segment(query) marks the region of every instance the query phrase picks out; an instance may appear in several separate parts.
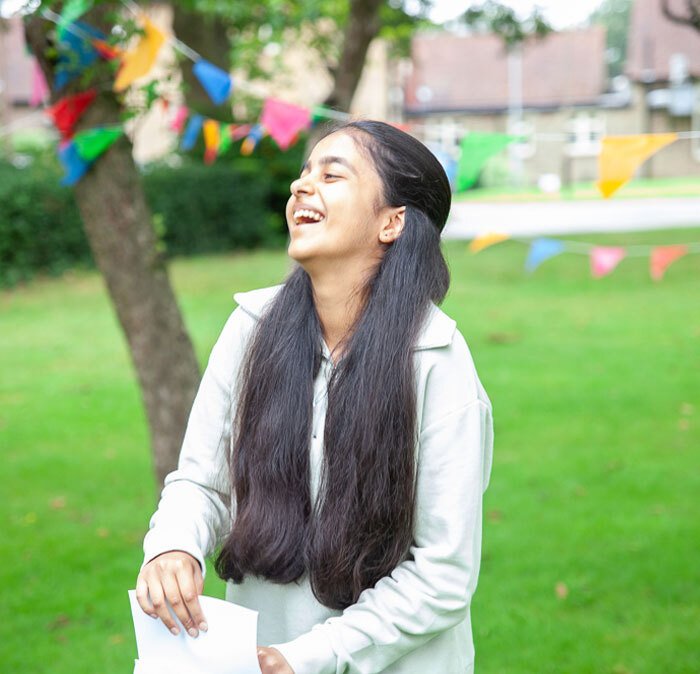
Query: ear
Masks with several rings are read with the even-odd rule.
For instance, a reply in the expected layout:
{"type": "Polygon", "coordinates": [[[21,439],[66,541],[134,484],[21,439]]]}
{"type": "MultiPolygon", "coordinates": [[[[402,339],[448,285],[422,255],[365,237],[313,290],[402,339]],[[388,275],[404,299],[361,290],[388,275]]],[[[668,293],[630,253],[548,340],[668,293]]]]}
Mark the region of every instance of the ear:
{"type": "Polygon", "coordinates": [[[380,242],[387,244],[393,242],[400,235],[404,225],[405,212],[406,208],[405,206],[401,206],[392,211],[386,221],[379,233],[380,242]]]}

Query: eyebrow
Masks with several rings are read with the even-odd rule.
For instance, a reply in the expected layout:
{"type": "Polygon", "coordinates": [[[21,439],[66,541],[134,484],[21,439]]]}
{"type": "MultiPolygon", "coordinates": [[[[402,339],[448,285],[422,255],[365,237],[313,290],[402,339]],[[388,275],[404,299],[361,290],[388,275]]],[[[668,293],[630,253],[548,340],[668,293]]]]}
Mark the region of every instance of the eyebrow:
{"type": "MultiPolygon", "coordinates": [[[[355,175],[359,175],[356,170],[347,160],[342,157],[338,156],[325,156],[318,161],[321,166],[336,163],[340,164],[351,170],[355,175]]],[[[311,162],[307,160],[301,167],[300,173],[306,169],[311,167],[311,162]]]]}

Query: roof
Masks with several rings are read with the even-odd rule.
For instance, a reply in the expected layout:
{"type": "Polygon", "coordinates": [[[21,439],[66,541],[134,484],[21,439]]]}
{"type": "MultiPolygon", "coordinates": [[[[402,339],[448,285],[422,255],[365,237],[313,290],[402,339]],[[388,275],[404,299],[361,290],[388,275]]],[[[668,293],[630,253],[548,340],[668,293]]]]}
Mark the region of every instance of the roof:
{"type": "MultiPolygon", "coordinates": [[[[410,114],[443,111],[468,112],[502,112],[508,109],[508,59],[502,40],[494,35],[471,35],[461,36],[446,32],[434,32],[415,35],[412,42],[413,71],[408,80],[405,93],[405,113],[410,114]],[[421,100],[421,94],[432,94],[429,100],[421,100]]],[[[553,33],[540,40],[530,40],[523,46],[523,102],[525,107],[532,108],[554,109],[567,106],[594,105],[606,88],[605,30],[601,25],[583,29],[553,33]]]]}
{"type": "MultiPolygon", "coordinates": [[[[452,341],[453,334],[456,328],[456,322],[441,310],[438,306],[431,302],[431,307],[425,324],[412,350],[428,349],[448,346],[452,341]]],[[[256,319],[260,317],[268,303],[275,297],[284,284],[280,284],[242,292],[233,293],[233,299],[248,313],[256,319]]]]}
{"type": "MultiPolygon", "coordinates": [[[[684,54],[688,61],[688,73],[692,77],[700,80],[700,32],[689,26],[678,24],[667,19],[663,14],[660,0],[635,0],[632,9],[625,73],[633,80],[640,82],[667,82],[669,78],[669,65],[673,54],[684,54]]],[[[670,0],[670,7],[674,14],[687,15],[687,3],[682,0],[670,0]]]]}

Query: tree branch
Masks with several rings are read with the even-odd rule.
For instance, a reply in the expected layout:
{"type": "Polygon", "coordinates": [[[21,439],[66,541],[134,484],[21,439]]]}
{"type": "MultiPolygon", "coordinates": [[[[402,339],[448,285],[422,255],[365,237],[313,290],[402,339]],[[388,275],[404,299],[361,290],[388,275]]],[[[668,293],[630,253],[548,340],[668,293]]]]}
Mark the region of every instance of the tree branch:
{"type": "Polygon", "coordinates": [[[661,0],[661,9],[666,19],[677,24],[690,26],[696,30],[700,31],[700,0],[686,0],[688,14],[684,15],[677,13],[671,9],[671,0],[661,0]]]}

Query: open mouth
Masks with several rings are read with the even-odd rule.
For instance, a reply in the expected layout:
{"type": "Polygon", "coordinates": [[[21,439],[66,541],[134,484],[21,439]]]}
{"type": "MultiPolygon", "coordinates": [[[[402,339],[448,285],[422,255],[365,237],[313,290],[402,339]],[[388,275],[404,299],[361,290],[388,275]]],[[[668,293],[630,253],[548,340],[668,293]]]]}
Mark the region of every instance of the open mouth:
{"type": "Polygon", "coordinates": [[[326,217],[317,212],[306,209],[301,209],[293,212],[293,219],[296,225],[301,225],[321,222],[326,217]]]}

